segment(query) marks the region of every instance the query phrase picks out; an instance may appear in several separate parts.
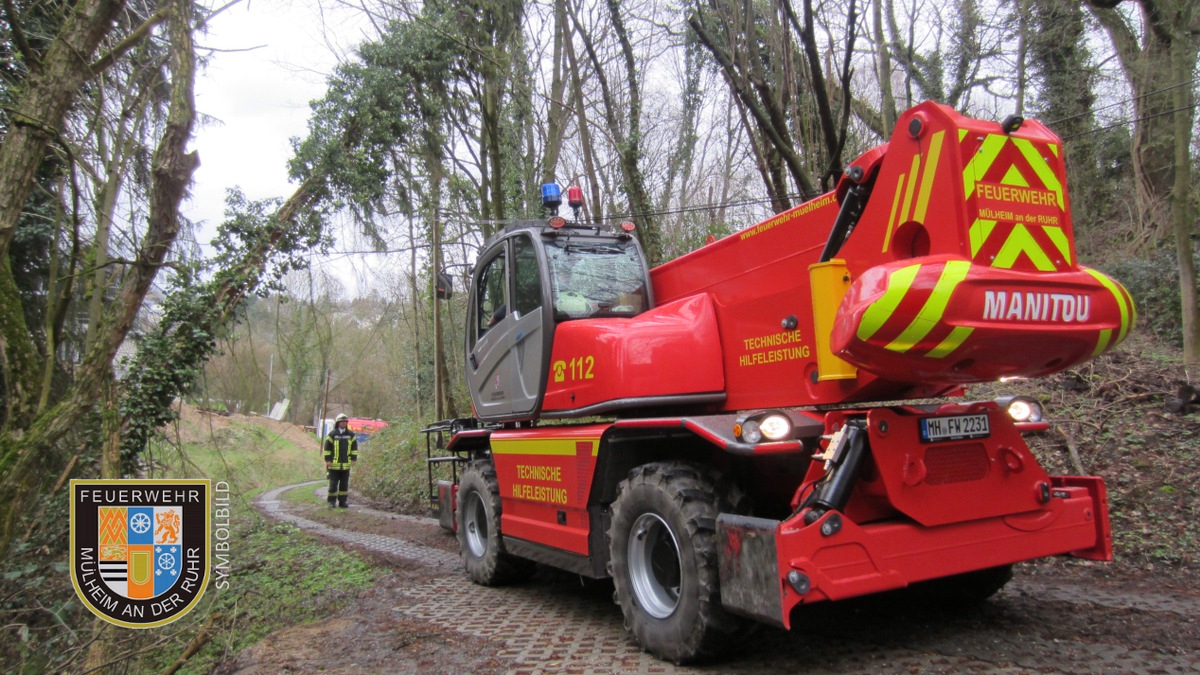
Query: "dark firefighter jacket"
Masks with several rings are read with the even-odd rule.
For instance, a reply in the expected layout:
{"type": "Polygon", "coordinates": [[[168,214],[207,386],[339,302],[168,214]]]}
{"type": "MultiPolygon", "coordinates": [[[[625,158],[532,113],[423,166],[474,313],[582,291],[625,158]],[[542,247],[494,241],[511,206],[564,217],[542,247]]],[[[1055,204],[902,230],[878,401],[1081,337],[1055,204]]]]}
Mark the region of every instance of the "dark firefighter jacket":
{"type": "Polygon", "coordinates": [[[324,460],[331,463],[331,469],[336,470],[350,469],[352,462],[357,460],[357,435],[348,429],[342,430],[335,425],[326,438],[324,444],[324,460]]]}

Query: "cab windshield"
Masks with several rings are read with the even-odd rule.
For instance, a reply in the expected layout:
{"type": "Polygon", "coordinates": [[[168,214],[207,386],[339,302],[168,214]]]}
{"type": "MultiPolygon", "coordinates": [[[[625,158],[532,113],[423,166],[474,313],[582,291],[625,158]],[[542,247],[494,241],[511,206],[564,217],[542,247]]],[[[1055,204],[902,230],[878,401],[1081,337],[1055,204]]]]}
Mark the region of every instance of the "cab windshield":
{"type": "Polygon", "coordinates": [[[549,264],[556,319],[560,321],[574,319],[597,317],[631,317],[647,310],[646,285],[646,271],[637,247],[630,241],[599,241],[574,239],[548,241],[545,247],[549,264]]]}

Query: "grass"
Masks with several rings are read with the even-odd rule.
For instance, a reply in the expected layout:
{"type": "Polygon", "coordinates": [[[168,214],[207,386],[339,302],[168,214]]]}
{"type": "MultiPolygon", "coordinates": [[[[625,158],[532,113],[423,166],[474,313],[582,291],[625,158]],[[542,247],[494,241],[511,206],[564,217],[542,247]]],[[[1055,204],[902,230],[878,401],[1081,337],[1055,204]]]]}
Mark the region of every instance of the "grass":
{"type": "MultiPolygon", "coordinates": [[[[165,463],[163,475],[174,477],[204,477],[229,483],[232,500],[230,551],[232,567],[227,589],[218,587],[213,578],[201,604],[176,631],[181,635],[142,657],[143,669],[161,669],[172,663],[183,650],[183,638],[193,638],[214,616],[211,641],[186,663],[181,672],[205,672],[275,630],[321,619],[345,607],[346,600],[372,585],[386,570],[362,556],[328,545],[290,525],[267,520],[253,508],[254,496],[276,487],[319,479],[325,474],[315,438],[307,448],[253,423],[235,418],[220,426],[180,431],[180,437],[189,439],[176,448],[160,448],[156,455],[165,463]]],[[[286,500],[313,500],[310,486],[284,492],[286,500]]]]}
{"type": "MultiPolygon", "coordinates": [[[[357,554],[328,545],[288,524],[256,519],[244,525],[236,535],[235,564],[228,589],[220,590],[210,586],[203,606],[188,618],[192,629],[184,631],[184,637],[195,635],[210,618],[219,615],[211,641],[195,656],[190,659],[181,672],[207,673],[220,662],[251,646],[273,631],[285,627],[318,621],[344,609],[359,592],[375,584],[385,572],[380,566],[357,554]]],[[[160,648],[145,659],[137,670],[161,670],[174,661],[180,651],[181,640],[174,640],[171,648],[160,648]]],[[[308,492],[306,488],[292,492],[308,492]]]]}
{"type": "Polygon", "coordinates": [[[243,494],[256,494],[271,488],[323,477],[324,472],[317,441],[313,438],[311,447],[301,447],[283,435],[274,433],[253,423],[236,420],[217,428],[192,428],[180,433],[180,438],[187,439],[179,445],[160,445],[151,448],[151,456],[162,465],[162,475],[178,478],[202,477],[229,482],[236,492],[243,494]]]}

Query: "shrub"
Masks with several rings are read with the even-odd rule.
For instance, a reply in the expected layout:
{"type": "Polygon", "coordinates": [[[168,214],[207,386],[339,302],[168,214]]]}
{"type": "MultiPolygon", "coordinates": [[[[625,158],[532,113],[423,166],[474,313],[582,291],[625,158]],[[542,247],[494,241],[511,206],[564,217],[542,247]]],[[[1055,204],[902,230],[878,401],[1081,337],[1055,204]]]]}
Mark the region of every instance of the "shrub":
{"type": "Polygon", "coordinates": [[[1136,304],[1139,324],[1145,329],[1176,346],[1182,346],[1182,329],[1179,274],[1178,266],[1174,250],[1167,248],[1159,248],[1146,257],[1124,259],[1100,266],[1103,271],[1119,281],[1128,289],[1136,304]]]}
{"type": "Polygon", "coordinates": [[[390,423],[388,427],[372,436],[368,442],[360,446],[359,457],[352,479],[354,489],[382,507],[405,512],[426,514],[429,508],[427,467],[424,437],[419,431],[422,426],[411,420],[398,420],[390,423]]]}

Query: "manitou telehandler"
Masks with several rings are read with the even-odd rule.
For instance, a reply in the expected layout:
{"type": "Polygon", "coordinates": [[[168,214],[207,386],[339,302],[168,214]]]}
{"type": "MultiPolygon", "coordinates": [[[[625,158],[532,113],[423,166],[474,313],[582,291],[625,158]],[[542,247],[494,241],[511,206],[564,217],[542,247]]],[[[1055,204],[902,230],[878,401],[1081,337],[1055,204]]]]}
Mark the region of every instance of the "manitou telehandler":
{"type": "MultiPolygon", "coordinates": [[[[487,242],[475,265],[469,292],[465,360],[474,418],[439,422],[427,428],[433,462],[450,462],[457,470],[431,490],[444,526],[457,532],[468,576],[486,586],[522,578],[539,562],[593,578],[611,577],[626,626],[647,651],[678,663],[712,657],[739,634],[747,618],[788,628],[796,606],[899,589],[922,581],[967,600],[986,599],[1009,580],[1013,563],[1058,554],[1108,561],[1112,551],[1105,485],[1100,477],[1048,476],[1022,437],[1046,427],[1036,400],[961,401],[964,384],[1047,375],[1086,361],[1122,342],[1135,320],[1133,303],[1123,286],[1076,260],[1061,141],[1042,124],[1013,117],[1001,124],[967,118],[942,105],[925,102],[901,116],[891,141],[862,155],[845,170],[836,190],[648,271],[632,224],[611,228],[554,217],[509,225],[487,242]]],[[[543,200],[557,214],[561,189],[545,185],[543,200]]],[[[570,187],[568,205],[581,206],[582,191],[570,187]]]]}

